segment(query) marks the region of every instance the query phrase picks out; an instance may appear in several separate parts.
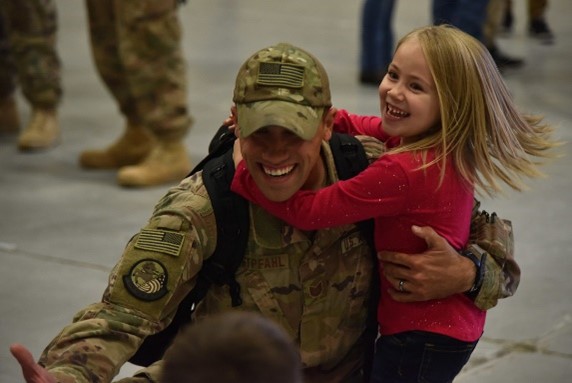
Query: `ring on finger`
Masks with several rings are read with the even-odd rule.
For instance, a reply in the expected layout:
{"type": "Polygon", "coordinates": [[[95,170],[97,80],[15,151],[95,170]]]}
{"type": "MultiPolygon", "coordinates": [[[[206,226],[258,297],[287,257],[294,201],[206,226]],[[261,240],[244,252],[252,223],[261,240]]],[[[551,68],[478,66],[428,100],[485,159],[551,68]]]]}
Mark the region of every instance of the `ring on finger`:
{"type": "Polygon", "coordinates": [[[405,280],[401,279],[399,281],[398,288],[400,292],[406,292],[405,287],[404,289],[405,280]]]}

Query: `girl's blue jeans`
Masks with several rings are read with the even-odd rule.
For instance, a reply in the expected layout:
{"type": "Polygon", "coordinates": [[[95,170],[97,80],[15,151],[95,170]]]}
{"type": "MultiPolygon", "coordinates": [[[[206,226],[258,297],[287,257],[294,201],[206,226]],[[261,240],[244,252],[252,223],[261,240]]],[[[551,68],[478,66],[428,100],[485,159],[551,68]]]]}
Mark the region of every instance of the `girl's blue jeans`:
{"type": "Polygon", "coordinates": [[[452,382],[455,377],[461,370],[468,360],[478,341],[472,342],[466,342],[442,335],[433,333],[418,331],[412,331],[386,336],[382,336],[377,340],[370,383],[441,383],[452,382]]]}

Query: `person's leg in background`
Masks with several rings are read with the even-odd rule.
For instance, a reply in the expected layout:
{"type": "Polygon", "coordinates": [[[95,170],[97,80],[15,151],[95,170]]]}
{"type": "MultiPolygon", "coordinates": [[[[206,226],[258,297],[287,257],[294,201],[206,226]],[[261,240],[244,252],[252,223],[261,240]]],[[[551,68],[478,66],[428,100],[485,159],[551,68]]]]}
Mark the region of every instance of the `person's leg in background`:
{"type": "Polygon", "coordinates": [[[80,156],[80,163],[84,168],[99,169],[117,169],[125,166],[141,163],[150,152],[153,144],[153,135],[143,124],[138,117],[135,109],[135,103],[128,87],[126,70],[121,62],[116,12],[113,0],[87,0],[86,5],[89,24],[89,33],[93,58],[99,75],[109,91],[117,102],[121,113],[126,119],[126,129],[118,140],[105,149],[84,151],[80,156]]]}
{"type": "Polygon", "coordinates": [[[361,49],[360,64],[360,82],[364,84],[374,85],[378,86],[384,75],[391,60],[393,53],[394,39],[392,22],[395,0],[365,0],[362,11],[361,49]]]}
{"type": "MultiPolygon", "coordinates": [[[[61,78],[61,64],[56,49],[57,18],[55,4],[50,0],[3,0],[0,5],[6,38],[3,49],[8,49],[9,53],[6,57],[8,67],[15,68],[17,80],[24,96],[31,106],[32,110],[30,121],[18,138],[18,148],[23,151],[45,149],[57,143],[60,136],[60,132],[57,114],[57,109],[62,97],[61,78]],[[9,63],[13,59],[13,65],[9,63]]],[[[4,86],[2,97],[8,103],[4,106],[10,109],[15,108],[13,92],[9,90],[14,84],[10,85],[10,80],[3,80],[8,82],[4,86]]]]}
{"type": "Polygon", "coordinates": [[[546,18],[546,10],[548,6],[548,0],[528,0],[528,27],[529,35],[537,39],[546,44],[552,44],[554,41],[554,35],[548,25],[546,18]]]}
{"type": "Polygon", "coordinates": [[[433,0],[431,6],[431,12],[432,16],[433,24],[437,25],[446,24],[452,24],[456,14],[459,3],[459,0],[433,0]]]}
{"type": "Polygon", "coordinates": [[[432,5],[432,12],[433,24],[438,25],[445,24],[449,24],[453,25],[476,38],[482,41],[482,30],[486,15],[486,11],[489,0],[433,0],[432,5]]]}
{"type": "Polygon", "coordinates": [[[20,120],[17,108],[16,100],[14,95],[16,88],[16,70],[10,50],[10,44],[8,38],[7,26],[4,20],[4,15],[0,7],[0,133],[5,134],[14,134],[18,132],[20,128],[20,120]]]}
{"type": "Polygon", "coordinates": [[[502,20],[501,26],[502,28],[502,32],[507,35],[511,33],[513,27],[514,21],[513,4],[512,0],[507,0],[506,2],[506,6],[502,20]]]}
{"type": "Polygon", "coordinates": [[[497,66],[501,71],[507,68],[516,68],[520,67],[524,64],[524,60],[508,56],[500,51],[496,43],[497,35],[503,21],[507,7],[509,5],[507,0],[490,0],[487,9],[487,16],[483,28],[483,42],[491,54],[497,66]]]}
{"type": "Polygon", "coordinates": [[[85,151],[80,156],[80,164],[87,168],[119,168],[118,181],[120,185],[136,187],[156,185],[178,181],[190,171],[191,166],[183,141],[191,125],[191,120],[187,108],[186,74],[181,46],[182,31],[178,20],[176,0],[87,0],[88,12],[93,53],[97,68],[104,82],[118,103],[121,111],[127,121],[127,129],[117,142],[105,149],[85,151]]]}

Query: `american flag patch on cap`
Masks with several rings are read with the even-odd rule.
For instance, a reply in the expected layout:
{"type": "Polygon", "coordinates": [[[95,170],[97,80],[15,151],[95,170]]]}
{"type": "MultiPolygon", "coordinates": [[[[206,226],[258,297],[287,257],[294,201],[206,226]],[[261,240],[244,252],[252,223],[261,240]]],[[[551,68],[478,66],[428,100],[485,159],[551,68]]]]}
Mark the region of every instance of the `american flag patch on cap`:
{"type": "Polygon", "coordinates": [[[152,229],[143,229],[140,233],[136,243],[135,247],[139,249],[162,253],[174,256],[179,256],[183,244],[184,236],[178,233],[152,229]]]}
{"type": "Polygon", "coordinates": [[[303,87],[304,74],[305,68],[301,66],[292,64],[282,63],[260,63],[257,83],[261,85],[278,87],[301,88],[303,87]]]}

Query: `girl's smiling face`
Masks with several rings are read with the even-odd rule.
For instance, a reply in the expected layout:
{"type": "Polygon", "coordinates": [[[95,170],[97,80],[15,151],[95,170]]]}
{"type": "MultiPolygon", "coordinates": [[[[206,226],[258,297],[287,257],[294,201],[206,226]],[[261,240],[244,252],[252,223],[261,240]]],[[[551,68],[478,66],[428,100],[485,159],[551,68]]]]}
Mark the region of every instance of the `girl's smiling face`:
{"type": "Polygon", "coordinates": [[[416,38],[411,38],[400,45],[395,54],[386,74],[379,87],[380,105],[384,131],[391,136],[397,136],[402,137],[402,144],[415,141],[426,132],[440,123],[440,108],[438,95],[434,81],[421,46],[416,38]]]}

